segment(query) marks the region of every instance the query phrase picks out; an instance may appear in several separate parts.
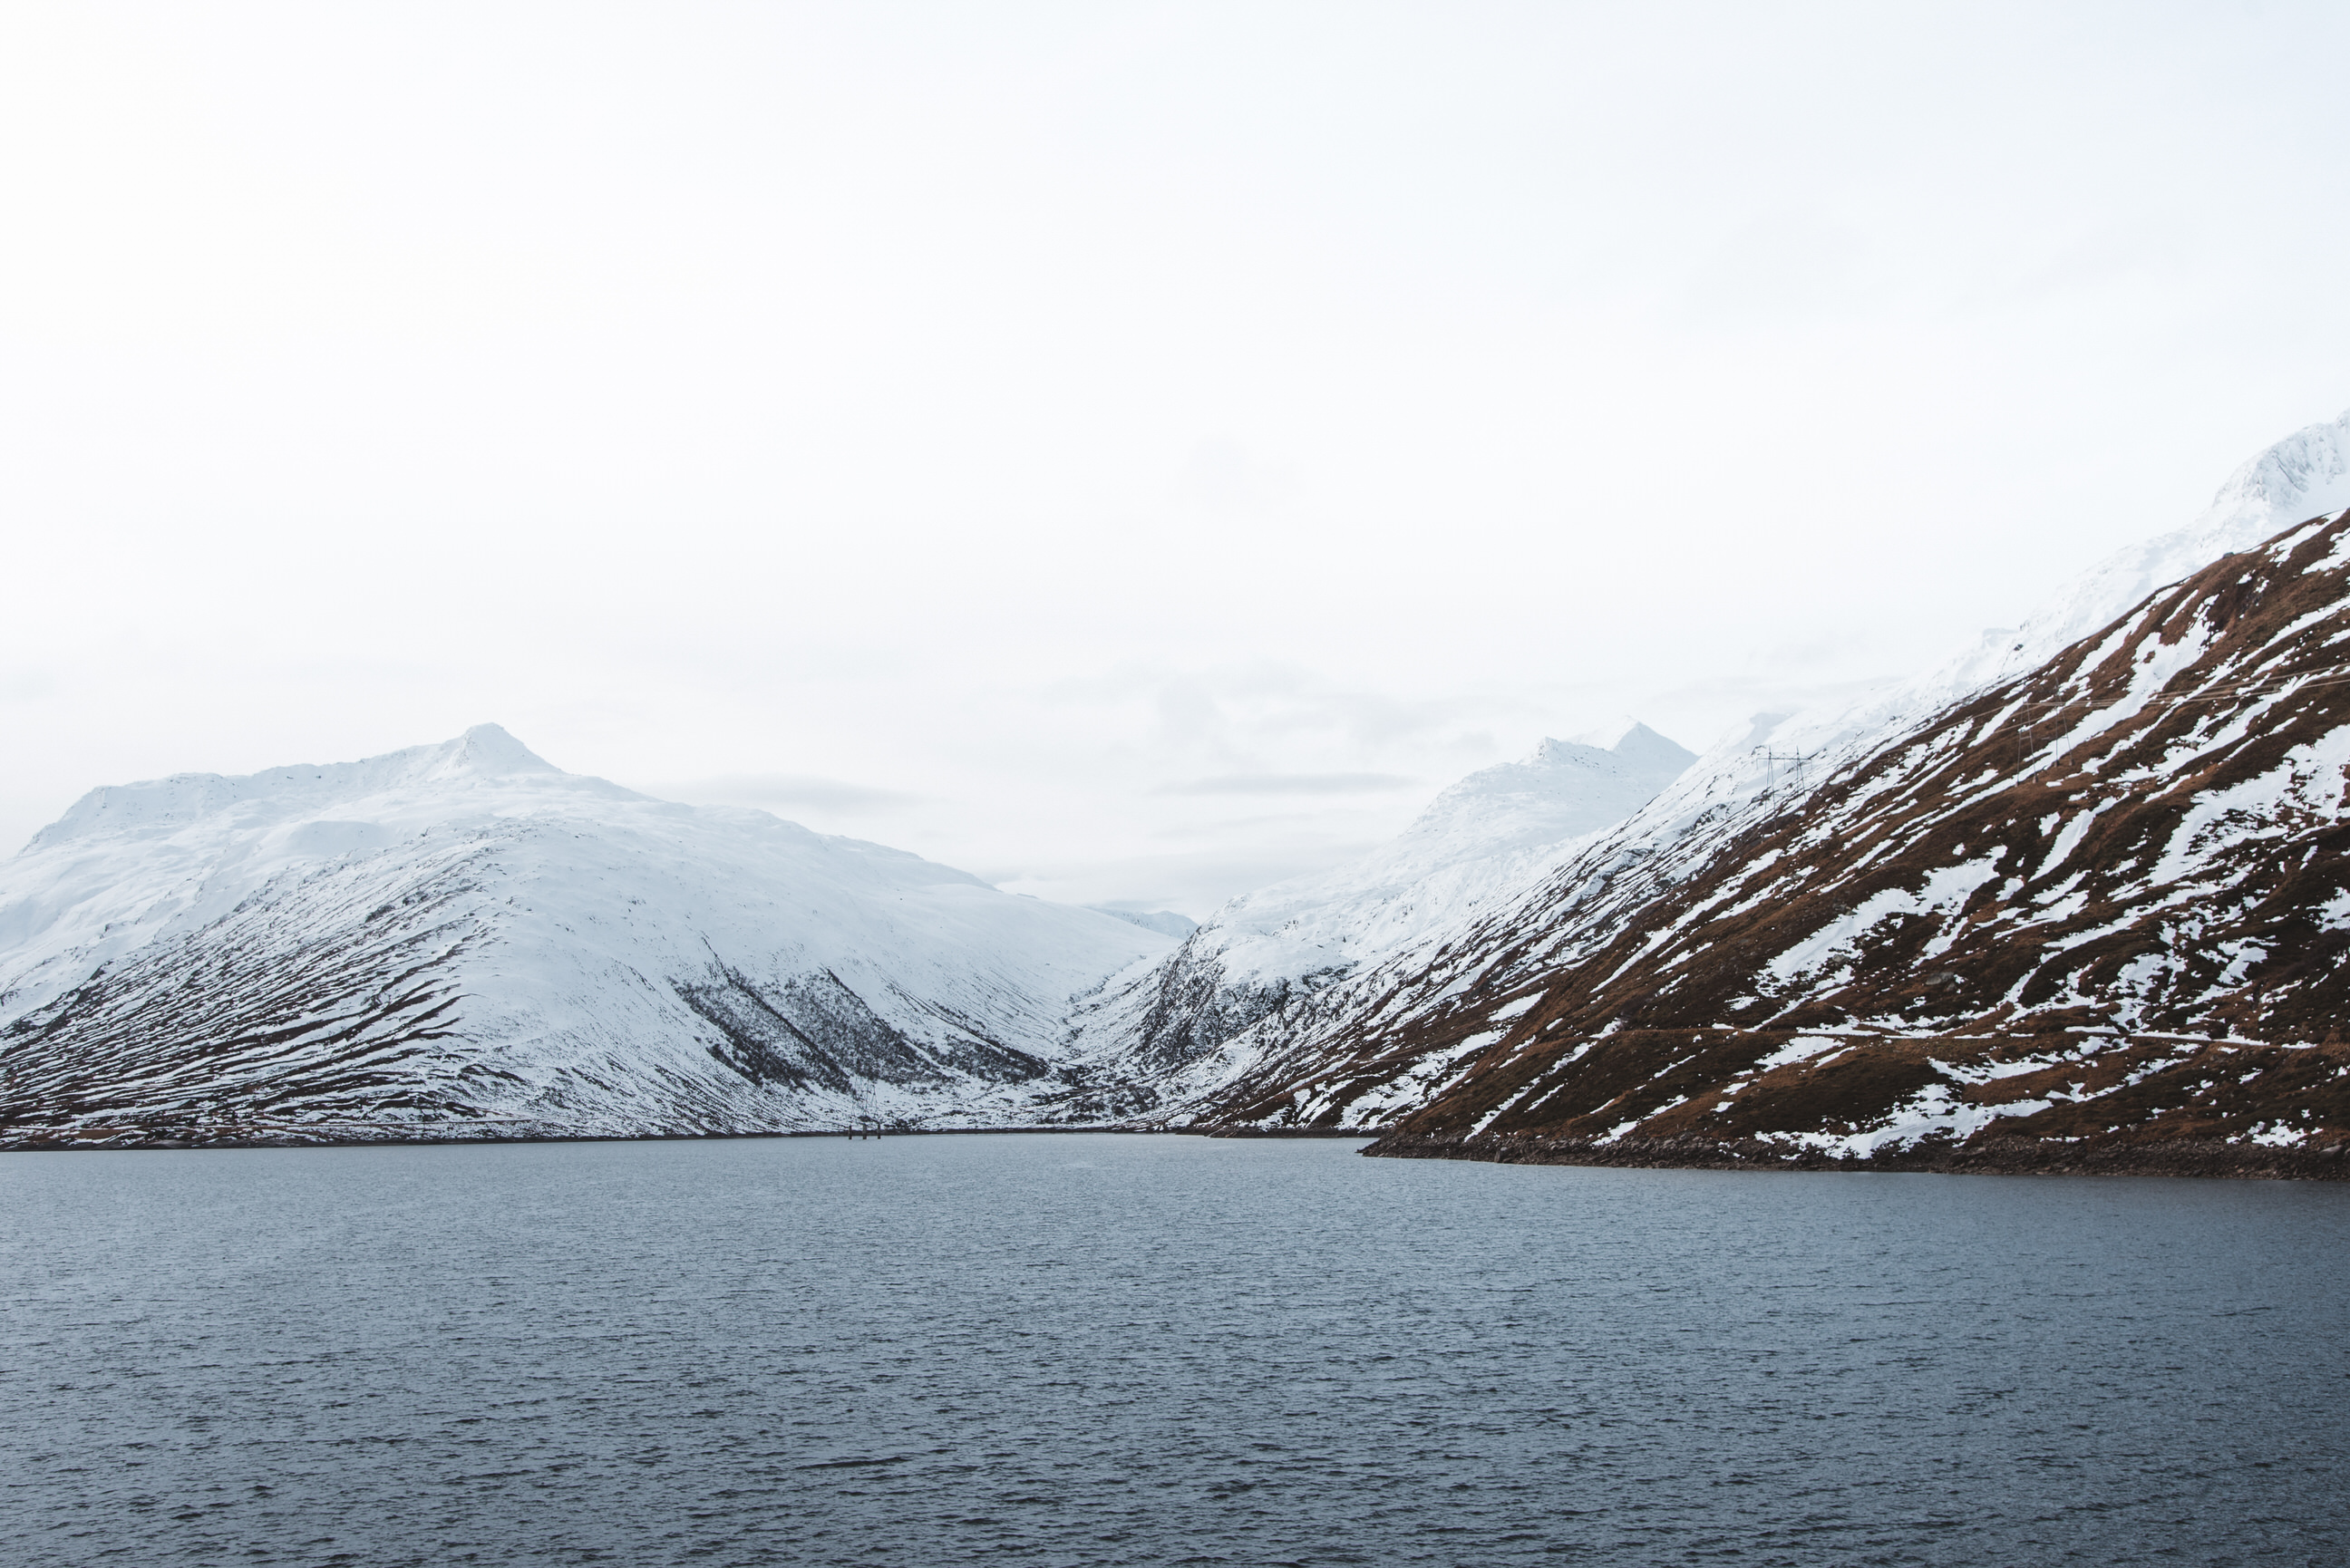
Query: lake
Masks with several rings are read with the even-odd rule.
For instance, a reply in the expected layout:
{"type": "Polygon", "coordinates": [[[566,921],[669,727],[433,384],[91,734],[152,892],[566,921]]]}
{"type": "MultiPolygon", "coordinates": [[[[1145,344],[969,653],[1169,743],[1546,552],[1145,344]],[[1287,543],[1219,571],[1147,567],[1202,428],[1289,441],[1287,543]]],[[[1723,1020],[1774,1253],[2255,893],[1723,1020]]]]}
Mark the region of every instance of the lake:
{"type": "Polygon", "coordinates": [[[2341,1563],[2350,1552],[2350,1186],[2152,1179],[1670,1172],[1361,1159],[1353,1143],[1101,1134],[0,1156],[0,1553],[28,1563],[1721,1564],[2341,1563]]]}

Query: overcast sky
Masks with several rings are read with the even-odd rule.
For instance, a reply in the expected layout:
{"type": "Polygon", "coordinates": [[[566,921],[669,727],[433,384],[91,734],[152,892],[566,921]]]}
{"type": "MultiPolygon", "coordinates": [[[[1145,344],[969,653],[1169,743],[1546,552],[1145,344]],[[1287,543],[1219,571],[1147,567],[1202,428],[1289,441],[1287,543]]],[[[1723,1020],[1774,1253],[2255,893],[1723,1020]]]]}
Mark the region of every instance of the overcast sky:
{"type": "Polygon", "coordinates": [[[2339,92],[2350,9],[2335,5],[17,5],[0,12],[1,838],[20,841],[97,783],[362,756],[499,721],[556,763],[680,798],[759,804],[816,827],[904,846],[1042,896],[1206,911],[1225,896],[1383,837],[1459,774],[1631,712],[1699,749],[1745,714],[1928,663],[2118,545],[2183,523],[2252,451],[2350,404],[2350,147],[2339,92]]]}

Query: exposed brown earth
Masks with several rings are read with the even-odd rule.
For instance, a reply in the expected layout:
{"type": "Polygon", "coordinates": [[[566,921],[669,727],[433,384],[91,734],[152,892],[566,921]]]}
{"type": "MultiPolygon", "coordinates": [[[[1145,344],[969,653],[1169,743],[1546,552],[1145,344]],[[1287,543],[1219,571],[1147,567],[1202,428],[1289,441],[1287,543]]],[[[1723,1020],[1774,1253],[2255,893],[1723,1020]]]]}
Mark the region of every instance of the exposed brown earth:
{"type": "Polygon", "coordinates": [[[2226,557],[2027,674],[1966,698],[1858,755],[1825,759],[1813,780],[1698,815],[1665,836],[1638,816],[1507,910],[1418,959],[1339,987],[1207,1110],[1210,1121],[1339,1126],[1356,1103],[1391,1104],[1399,1083],[1430,1084],[1372,1152],[1609,1163],[1745,1164],[1874,1154],[1873,1168],[2151,1168],[2314,1175],[2336,1171],[2350,1126],[2350,823],[2343,813],[2350,744],[2350,524],[2345,515],[2290,529],[2259,551],[2226,557]]]}
{"type": "MultiPolygon", "coordinates": [[[[1494,910],[1378,967],[1253,1000],[1244,1068],[1191,1112],[1191,1130],[1297,1136],[1383,1133],[1369,1153],[1534,1162],[1768,1168],[2086,1171],[2339,1178],[2350,1136],[2350,514],[2310,522],[2167,589],[2041,666],[1812,766],[1759,796],[1730,790],[1638,815],[1494,910]]],[[[206,964],[164,951],[113,970],[13,1024],[0,1079],[0,1146],[47,1147],[538,1138],[563,1129],[468,1112],[469,1066],[446,1053],[452,992],[434,966],[482,934],[449,911],[465,870],[455,865],[339,923],[316,919],[338,885],[327,877],[297,905],[251,900],[219,928],[256,936],[206,964]]],[[[1118,1082],[1071,1081],[1096,1124],[1142,1115],[1170,1063],[1135,1062],[1118,1082]]],[[[712,987],[687,999],[730,1026],[737,1074],[779,1075],[771,1042],[712,987]]],[[[688,1134],[724,1130],[716,1110],[648,1130],[688,1134]]]]}
{"type": "Polygon", "coordinates": [[[1708,1137],[1592,1139],[1549,1139],[1515,1136],[1466,1140],[1390,1136],[1363,1149],[1364,1154],[1392,1158],[1473,1159],[1492,1162],[1639,1168],[1878,1172],[1993,1175],[2083,1175],[2307,1180],[2350,1180],[2350,1144],[2343,1141],[2287,1150],[2230,1143],[2222,1139],[2158,1139],[2134,1143],[2078,1146],[2023,1137],[1997,1137],[1954,1146],[1930,1142],[1866,1158],[1833,1156],[1808,1150],[1791,1153],[1775,1144],[1708,1137]]]}

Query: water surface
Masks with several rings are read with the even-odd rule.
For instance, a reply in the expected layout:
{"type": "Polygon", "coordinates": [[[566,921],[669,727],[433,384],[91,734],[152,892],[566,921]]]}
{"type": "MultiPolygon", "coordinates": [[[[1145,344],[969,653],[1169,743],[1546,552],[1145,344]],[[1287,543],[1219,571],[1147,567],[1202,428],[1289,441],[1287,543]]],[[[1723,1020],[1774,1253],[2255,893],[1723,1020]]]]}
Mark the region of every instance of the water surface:
{"type": "Polygon", "coordinates": [[[2144,1179],[1645,1172],[1359,1159],[1352,1144],[1101,1135],[0,1156],[0,1555],[28,1563],[847,1563],[2337,1564],[2350,1558],[2349,1188],[2144,1179]]]}

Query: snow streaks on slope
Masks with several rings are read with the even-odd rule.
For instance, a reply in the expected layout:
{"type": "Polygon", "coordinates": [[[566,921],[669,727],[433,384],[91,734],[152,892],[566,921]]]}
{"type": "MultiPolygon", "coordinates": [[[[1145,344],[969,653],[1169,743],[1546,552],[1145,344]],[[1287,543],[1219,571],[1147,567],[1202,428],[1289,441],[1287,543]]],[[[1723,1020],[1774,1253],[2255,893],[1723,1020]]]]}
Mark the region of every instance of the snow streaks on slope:
{"type": "Polygon", "coordinates": [[[1393,1085],[1442,1061],[1446,1084],[1395,1122],[1400,1147],[1542,1140],[1557,1148],[1672,1141],[1851,1155],[1959,1147],[1991,1137],[2097,1142],[2232,1138],[2273,1150],[2336,1143],[2350,1122],[2345,937],[2332,916],[2350,887],[2350,835],[2342,823],[2350,748],[2350,569],[2342,515],[2298,527],[2165,590],[2044,664],[1825,763],[1800,785],[1689,811],[1669,794],[1498,911],[1452,928],[1326,999],[1315,1033],[1225,1088],[1209,1114],[1279,1124],[1313,1111],[1333,1124],[1387,1112],[1393,1085]],[[1783,1058],[1793,1038],[1843,1040],[1836,1053],[1783,1058]],[[2265,1087],[2215,1064],[2257,1052],[2265,1087]]]}
{"type": "MultiPolygon", "coordinates": [[[[1116,1103],[1118,1114],[1131,1115],[1198,1098],[1253,1067],[1266,1044],[1286,1038],[1315,1014],[1324,992],[1434,929],[1488,907],[1576,842],[1625,818],[1689,766],[1692,754],[1643,725],[1630,722],[1602,737],[1608,744],[1547,739],[1529,759],[1482,770],[1443,792],[1403,835],[1357,862],[1233,899],[1155,967],[1117,977],[1082,1004],[1075,1018],[1077,1047],[1098,1077],[1125,1085],[1116,1103]]],[[[1105,1115],[1109,1101],[1069,1107],[1105,1115]]]]}
{"type": "Polygon", "coordinates": [[[966,875],[882,846],[822,836],[755,811],[676,806],[552,768],[492,726],[454,742],[359,763],[230,779],[196,776],[94,792],[0,872],[0,1115],[16,1142],[720,1132],[879,1121],[1017,1121],[1051,1077],[1070,996],[1170,941],[1107,916],[1006,896],[966,875]]]}

